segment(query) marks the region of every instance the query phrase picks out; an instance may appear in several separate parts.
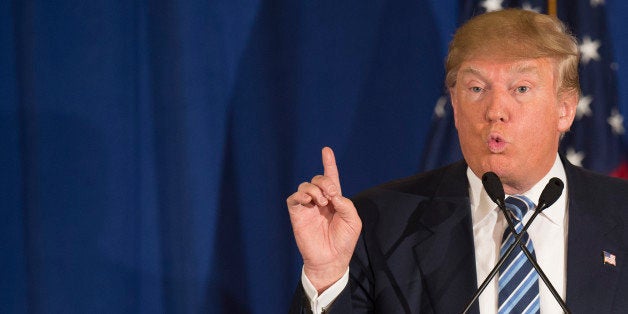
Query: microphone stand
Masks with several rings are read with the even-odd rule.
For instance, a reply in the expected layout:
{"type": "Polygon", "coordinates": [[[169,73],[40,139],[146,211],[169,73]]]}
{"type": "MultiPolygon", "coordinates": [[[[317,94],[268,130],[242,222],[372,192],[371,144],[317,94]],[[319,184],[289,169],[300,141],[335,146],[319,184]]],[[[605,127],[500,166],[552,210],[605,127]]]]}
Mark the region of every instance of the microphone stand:
{"type": "MultiPolygon", "coordinates": [[[[562,299],[543,271],[529,251],[525,245],[525,244],[520,242],[518,237],[515,241],[519,246],[538,274],[559,304],[565,313],[571,313],[566,304],[562,299]]],[[[512,219],[508,214],[506,210],[505,206],[499,206],[507,220],[509,227],[514,234],[516,233],[512,219]]],[[[542,206],[537,206],[534,213],[533,218],[530,219],[529,224],[536,215],[545,209],[546,204],[539,204],[542,206]]],[[[522,230],[521,235],[528,228],[522,230]]]]}
{"type": "Polygon", "coordinates": [[[528,222],[521,231],[519,234],[515,233],[515,240],[508,248],[506,252],[502,256],[487,277],[476,291],[471,300],[468,304],[463,313],[467,313],[472,305],[478,298],[485,289],[489,283],[497,273],[505,261],[515,248],[516,245],[520,244],[520,240],[524,233],[525,233],[532,222],[540,212],[540,211],[535,210],[534,214],[528,222]]]}
{"type": "Polygon", "coordinates": [[[515,236],[515,241],[509,247],[503,256],[499,260],[488,276],[476,291],[471,300],[467,305],[463,313],[467,313],[473,304],[479,297],[489,283],[497,273],[505,261],[512,252],[517,244],[520,247],[537,272],[565,313],[571,313],[566,304],[559,295],[549,280],[527,248],[520,240],[538,214],[555,201],[562,190],[562,182],[554,177],[543,191],[539,204],[536,208],[533,215],[520,233],[516,233],[512,219],[505,208],[504,200],[504,194],[498,177],[493,173],[488,173],[483,176],[483,182],[487,174],[491,174],[499,183],[498,187],[494,185],[491,187],[499,189],[498,193],[492,193],[497,192],[494,188],[490,193],[491,198],[498,206],[503,213],[508,223],[510,230],[515,236]],[[544,195],[551,182],[560,188],[557,197],[548,203],[544,195]]]}

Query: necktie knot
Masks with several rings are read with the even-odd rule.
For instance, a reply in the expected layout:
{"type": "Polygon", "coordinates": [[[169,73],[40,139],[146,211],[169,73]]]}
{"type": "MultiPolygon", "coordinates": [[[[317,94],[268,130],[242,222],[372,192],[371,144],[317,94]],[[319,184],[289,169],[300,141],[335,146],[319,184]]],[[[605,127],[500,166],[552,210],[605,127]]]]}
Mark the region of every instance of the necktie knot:
{"type": "Polygon", "coordinates": [[[534,207],[534,203],[527,197],[523,195],[514,195],[505,199],[505,205],[508,210],[518,221],[522,221],[523,217],[527,212],[529,210],[534,207]]]}

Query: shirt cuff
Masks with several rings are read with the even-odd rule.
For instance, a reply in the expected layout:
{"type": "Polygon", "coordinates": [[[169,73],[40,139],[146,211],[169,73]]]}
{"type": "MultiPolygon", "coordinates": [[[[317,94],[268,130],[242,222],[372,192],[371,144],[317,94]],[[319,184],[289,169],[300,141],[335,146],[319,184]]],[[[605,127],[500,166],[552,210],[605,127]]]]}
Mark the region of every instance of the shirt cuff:
{"type": "Polygon", "coordinates": [[[329,307],[347,285],[349,277],[349,269],[348,267],[343,276],[336,282],[319,295],[316,289],[307,277],[303,269],[301,277],[303,287],[307,297],[310,302],[311,309],[314,314],[318,314],[322,313],[325,309],[329,307]]]}

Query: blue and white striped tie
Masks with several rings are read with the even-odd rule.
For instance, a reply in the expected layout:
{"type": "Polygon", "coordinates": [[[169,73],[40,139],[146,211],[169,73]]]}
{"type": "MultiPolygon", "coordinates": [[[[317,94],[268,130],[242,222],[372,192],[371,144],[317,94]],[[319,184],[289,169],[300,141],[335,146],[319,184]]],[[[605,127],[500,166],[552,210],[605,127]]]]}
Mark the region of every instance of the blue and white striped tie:
{"type": "MultiPolygon", "coordinates": [[[[498,313],[502,314],[511,313],[540,313],[539,282],[539,276],[519,246],[517,246],[501,267],[499,273],[499,294],[498,313]]],[[[514,195],[505,200],[507,210],[511,215],[517,233],[520,233],[523,227],[522,220],[524,215],[529,209],[534,207],[534,203],[526,197],[521,195],[514,195]]],[[[511,233],[508,227],[503,236],[500,257],[504,255],[508,248],[515,241],[515,235],[511,233]]],[[[527,233],[522,236],[520,243],[525,243],[528,250],[534,258],[536,258],[534,248],[532,242],[527,233]]]]}

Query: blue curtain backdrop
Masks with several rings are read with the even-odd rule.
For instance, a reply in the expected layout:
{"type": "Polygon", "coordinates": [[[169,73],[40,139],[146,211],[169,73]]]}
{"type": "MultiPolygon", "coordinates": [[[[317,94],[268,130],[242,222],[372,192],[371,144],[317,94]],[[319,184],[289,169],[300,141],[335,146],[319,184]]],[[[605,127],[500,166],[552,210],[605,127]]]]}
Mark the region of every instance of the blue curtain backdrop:
{"type": "MultiPolygon", "coordinates": [[[[320,148],[327,144],[336,150],[344,190],[349,196],[366,187],[419,171],[434,106],[443,92],[443,61],[447,44],[455,28],[460,4],[458,0],[339,1],[169,0],[23,1],[0,1],[0,313],[273,313],[286,311],[300,274],[301,262],[292,235],[284,200],[303,181],[321,171],[320,148]]],[[[617,63],[620,110],[628,114],[628,2],[606,3],[617,63]]]]}

